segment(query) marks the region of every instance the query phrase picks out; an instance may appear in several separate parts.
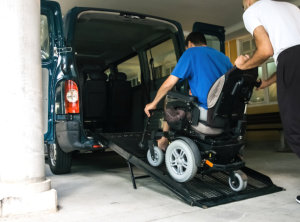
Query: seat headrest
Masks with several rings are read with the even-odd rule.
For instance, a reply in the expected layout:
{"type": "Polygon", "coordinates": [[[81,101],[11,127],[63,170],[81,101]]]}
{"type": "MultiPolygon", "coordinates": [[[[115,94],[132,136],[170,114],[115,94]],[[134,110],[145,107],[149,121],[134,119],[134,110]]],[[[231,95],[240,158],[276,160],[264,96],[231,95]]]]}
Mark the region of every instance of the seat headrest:
{"type": "Polygon", "coordinates": [[[101,72],[93,71],[95,72],[88,72],[88,76],[89,76],[91,80],[101,80],[106,81],[108,77],[107,76],[105,73],[101,72]]]}
{"type": "Polygon", "coordinates": [[[109,76],[109,80],[113,80],[126,81],[127,79],[127,77],[125,73],[121,72],[117,72],[117,73],[112,74],[109,76]]]}

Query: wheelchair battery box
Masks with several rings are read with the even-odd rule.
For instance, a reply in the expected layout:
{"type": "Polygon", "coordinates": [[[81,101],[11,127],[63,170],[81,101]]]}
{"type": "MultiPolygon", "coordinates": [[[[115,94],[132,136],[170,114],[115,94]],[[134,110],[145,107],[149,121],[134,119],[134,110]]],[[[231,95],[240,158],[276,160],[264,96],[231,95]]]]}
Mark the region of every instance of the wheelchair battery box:
{"type": "Polygon", "coordinates": [[[245,145],[245,143],[241,141],[236,141],[236,143],[232,142],[233,143],[226,143],[224,140],[224,144],[221,144],[220,142],[217,144],[211,144],[201,143],[199,147],[200,151],[204,153],[210,152],[211,151],[215,153],[215,163],[222,164],[226,164],[230,162],[241,152],[245,145]]]}

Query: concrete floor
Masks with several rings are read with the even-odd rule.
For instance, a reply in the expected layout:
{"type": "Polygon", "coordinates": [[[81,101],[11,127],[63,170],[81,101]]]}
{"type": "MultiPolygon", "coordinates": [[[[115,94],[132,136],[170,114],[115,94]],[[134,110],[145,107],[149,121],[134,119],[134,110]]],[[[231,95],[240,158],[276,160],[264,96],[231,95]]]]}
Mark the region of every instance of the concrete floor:
{"type": "MultiPolygon", "coordinates": [[[[248,166],[269,176],[276,185],[284,187],[286,191],[280,192],[206,209],[188,206],[172,193],[157,182],[150,178],[143,179],[137,181],[138,190],[133,190],[127,166],[124,160],[112,152],[100,153],[95,155],[85,154],[78,156],[74,160],[71,174],[58,176],[51,173],[47,164],[46,167],[46,174],[52,181],[52,187],[58,191],[59,212],[55,213],[47,213],[6,218],[0,219],[1,221],[18,222],[58,222],[62,221],[69,222],[97,222],[115,221],[144,222],[155,221],[159,222],[170,221],[174,222],[191,221],[212,221],[216,222],[231,221],[273,221],[300,221],[300,204],[296,203],[295,197],[300,194],[300,160],[292,153],[284,153],[276,152],[279,142],[250,142],[247,147],[245,155],[248,166]]],[[[136,170],[138,175],[144,175],[141,171],[136,170]]]]}

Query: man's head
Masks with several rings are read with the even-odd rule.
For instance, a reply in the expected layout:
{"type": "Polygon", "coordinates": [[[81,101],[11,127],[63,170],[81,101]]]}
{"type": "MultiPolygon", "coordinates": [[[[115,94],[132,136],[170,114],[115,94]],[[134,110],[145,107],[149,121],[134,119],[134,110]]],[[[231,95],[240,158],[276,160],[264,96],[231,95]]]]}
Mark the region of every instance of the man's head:
{"type": "Polygon", "coordinates": [[[207,43],[205,37],[202,33],[198,32],[191,32],[186,38],[185,43],[185,47],[188,48],[194,47],[197,46],[205,46],[207,43]]]}
{"type": "Polygon", "coordinates": [[[244,11],[250,7],[251,5],[260,0],[243,0],[243,5],[244,11]]]}

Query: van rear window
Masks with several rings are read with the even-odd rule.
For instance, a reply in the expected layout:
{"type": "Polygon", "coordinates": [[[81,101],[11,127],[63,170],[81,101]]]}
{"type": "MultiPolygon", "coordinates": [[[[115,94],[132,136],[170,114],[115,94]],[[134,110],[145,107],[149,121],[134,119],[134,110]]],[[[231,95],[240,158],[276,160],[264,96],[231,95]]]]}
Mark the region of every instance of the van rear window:
{"type": "Polygon", "coordinates": [[[47,16],[43,15],[41,15],[40,18],[40,35],[41,53],[41,59],[44,60],[48,59],[49,58],[50,48],[49,34],[48,21],[47,16]]]}

